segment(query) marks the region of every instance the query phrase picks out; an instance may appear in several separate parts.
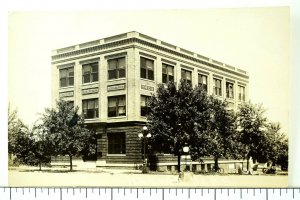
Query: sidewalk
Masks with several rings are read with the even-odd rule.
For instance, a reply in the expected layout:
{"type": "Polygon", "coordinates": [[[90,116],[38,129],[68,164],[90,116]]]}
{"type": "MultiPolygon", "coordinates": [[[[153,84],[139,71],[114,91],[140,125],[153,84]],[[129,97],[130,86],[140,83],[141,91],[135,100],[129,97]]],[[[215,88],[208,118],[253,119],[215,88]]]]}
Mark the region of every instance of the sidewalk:
{"type": "Polygon", "coordinates": [[[240,188],[245,187],[288,187],[288,176],[256,175],[195,175],[188,181],[180,181],[178,178],[178,174],[162,173],[158,173],[142,174],[140,170],[114,169],[98,169],[95,171],[79,171],[69,172],[67,168],[58,170],[44,171],[29,171],[23,168],[23,169],[9,171],[9,186],[17,187],[24,186],[31,186],[44,187],[48,186],[67,187],[85,186],[90,187],[92,186],[97,187],[228,187],[236,187],[240,188]]]}

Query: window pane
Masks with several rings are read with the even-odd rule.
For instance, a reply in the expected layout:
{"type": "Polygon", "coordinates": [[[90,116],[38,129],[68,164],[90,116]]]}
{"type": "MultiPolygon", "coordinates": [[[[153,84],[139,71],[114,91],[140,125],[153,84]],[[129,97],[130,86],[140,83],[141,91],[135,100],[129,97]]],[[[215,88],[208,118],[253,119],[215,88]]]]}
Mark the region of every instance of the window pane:
{"type": "Polygon", "coordinates": [[[111,107],[116,107],[116,98],[114,97],[109,97],[108,100],[108,106],[111,107]]]}
{"type": "Polygon", "coordinates": [[[173,77],[174,73],[174,67],[172,66],[168,66],[168,75],[172,75],[173,77]]]}
{"type": "Polygon", "coordinates": [[[170,81],[174,82],[174,76],[169,75],[169,81],[170,81]]]}
{"type": "Polygon", "coordinates": [[[186,78],[187,80],[191,80],[191,72],[190,71],[186,71],[186,78]]]}
{"type": "Polygon", "coordinates": [[[72,85],[70,86],[74,85],[74,77],[70,77],[69,80],[69,85],[72,85]]]}
{"type": "Polygon", "coordinates": [[[125,76],[125,68],[123,69],[119,69],[119,78],[124,78],[125,76]]]}
{"type": "Polygon", "coordinates": [[[118,68],[124,68],[125,70],[125,58],[119,58],[118,61],[118,68]]]}
{"type": "Polygon", "coordinates": [[[163,83],[167,83],[167,74],[162,74],[162,81],[163,83]]]}
{"type": "Polygon", "coordinates": [[[112,70],[116,69],[117,65],[117,63],[116,59],[112,59],[114,60],[109,60],[108,63],[109,67],[107,67],[111,70],[112,70]]]}
{"type": "Polygon", "coordinates": [[[146,106],[146,97],[145,96],[141,96],[141,106],[146,106]]]}
{"type": "Polygon", "coordinates": [[[186,79],[185,70],[181,70],[181,79],[186,79]]]}
{"type": "Polygon", "coordinates": [[[117,77],[117,75],[116,70],[109,70],[108,73],[109,79],[116,79],[117,77]]]}
{"type": "Polygon", "coordinates": [[[141,68],[141,78],[146,78],[146,69],[145,68],[141,68]]]}
{"type": "Polygon", "coordinates": [[[153,69],[154,62],[151,60],[146,60],[146,68],[150,70],[154,70],[153,69]]]}
{"type": "Polygon", "coordinates": [[[121,106],[121,108],[119,105],[118,110],[118,116],[125,116],[126,114],[126,107],[125,106],[121,106]]]}
{"type": "Polygon", "coordinates": [[[67,69],[61,69],[60,71],[60,75],[61,79],[62,77],[66,77],[67,75],[67,69]]]}
{"type": "Polygon", "coordinates": [[[148,70],[148,79],[150,80],[154,80],[154,71],[150,70],[148,70]]]}
{"type": "Polygon", "coordinates": [[[98,72],[98,63],[93,63],[92,66],[92,72],[98,72]]]}
{"type": "Polygon", "coordinates": [[[90,81],[90,74],[87,74],[83,75],[83,83],[89,83],[90,81]]]}
{"type": "Polygon", "coordinates": [[[108,136],[108,153],[111,154],[125,154],[126,152],[126,137],[125,133],[108,133],[107,138],[108,136]]]}
{"type": "Polygon", "coordinates": [[[92,81],[94,82],[98,81],[98,73],[96,72],[97,73],[93,73],[92,76],[92,81]]]}
{"type": "Polygon", "coordinates": [[[146,62],[145,58],[142,58],[141,56],[140,62],[141,68],[146,68],[146,62]]]}
{"type": "Polygon", "coordinates": [[[119,106],[124,106],[125,104],[125,97],[124,96],[120,96],[119,99],[119,103],[118,101],[119,105],[118,103],[119,106]]]}
{"type": "Polygon", "coordinates": [[[90,72],[90,65],[83,65],[83,74],[89,74],[90,72]]]}
{"type": "Polygon", "coordinates": [[[60,81],[60,86],[62,87],[66,87],[67,85],[66,86],[67,81],[66,80],[68,79],[64,78],[61,78],[60,81]]]}
{"type": "Polygon", "coordinates": [[[167,66],[164,64],[162,64],[162,73],[167,74],[167,66]]]}
{"type": "Polygon", "coordinates": [[[115,117],[116,115],[116,107],[108,107],[108,117],[115,117]]]}
{"type": "Polygon", "coordinates": [[[72,76],[74,76],[74,68],[68,68],[69,77],[72,76]]]}
{"type": "Polygon", "coordinates": [[[94,107],[94,100],[89,100],[88,103],[88,109],[93,109],[94,107]]]}

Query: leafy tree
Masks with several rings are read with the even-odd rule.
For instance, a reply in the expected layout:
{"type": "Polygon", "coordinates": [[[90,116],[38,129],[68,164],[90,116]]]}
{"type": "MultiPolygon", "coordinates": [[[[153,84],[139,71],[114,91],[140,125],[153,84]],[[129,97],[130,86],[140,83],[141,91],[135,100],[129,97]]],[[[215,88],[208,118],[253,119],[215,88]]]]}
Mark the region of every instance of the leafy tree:
{"type": "Polygon", "coordinates": [[[88,151],[88,153],[93,154],[95,153],[96,143],[92,144],[89,143],[94,136],[94,133],[90,131],[85,127],[84,122],[84,118],[77,114],[79,108],[77,107],[70,106],[68,102],[61,100],[57,102],[56,109],[46,109],[41,119],[42,123],[42,130],[45,134],[46,140],[51,142],[51,145],[54,151],[52,155],[68,155],[70,162],[70,172],[73,168],[72,160],[74,156],[81,156],[88,151]]]}
{"type": "Polygon", "coordinates": [[[17,114],[17,110],[11,110],[10,105],[8,107],[8,152],[11,156],[16,148],[16,145],[17,147],[16,140],[18,135],[23,134],[23,130],[27,129],[27,128],[23,122],[19,119],[17,114]]]}
{"type": "Polygon", "coordinates": [[[11,112],[9,107],[8,126],[8,138],[9,154],[15,157],[13,162],[17,162],[21,164],[32,165],[34,166],[39,165],[41,171],[41,163],[50,163],[50,156],[46,153],[49,149],[44,146],[45,142],[44,142],[43,138],[41,138],[35,133],[37,129],[35,127],[31,130],[25,125],[23,123],[17,116],[17,111],[15,110],[11,112]]]}
{"type": "Polygon", "coordinates": [[[267,128],[267,143],[266,141],[267,147],[267,155],[266,157],[267,161],[271,161],[274,164],[280,164],[283,168],[287,169],[288,163],[288,140],[285,134],[281,132],[281,128],[280,125],[281,124],[269,122],[267,128]]]}
{"type": "Polygon", "coordinates": [[[226,101],[222,101],[211,96],[210,95],[209,102],[211,113],[210,124],[209,129],[202,134],[200,138],[204,137],[206,138],[205,142],[198,141],[204,146],[202,148],[207,151],[206,155],[213,156],[215,164],[214,167],[215,173],[219,169],[218,162],[220,158],[241,158],[241,151],[236,150],[241,150],[241,146],[236,130],[236,116],[233,110],[229,109],[226,101]]]}
{"type": "Polygon", "coordinates": [[[172,153],[178,157],[178,170],[180,173],[180,160],[182,153],[183,155],[182,148],[187,144],[191,145],[191,138],[193,138],[195,124],[199,124],[198,127],[199,131],[206,128],[205,122],[209,117],[209,112],[207,112],[208,106],[208,99],[206,93],[201,88],[193,89],[191,84],[182,81],[177,89],[175,84],[171,81],[167,86],[159,85],[156,96],[152,96],[149,101],[150,111],[148,117],[148,127],[151,134],[151,147],[153,151],[165,152],[172,153]]]}
{"type": "Polygon", "coordinates": [[[269,148],[270,146],[268,139],[266,130],[267,124],[267,119],[264,115],[264,110],[261,105],[257,105],[249,103],[246,103],[241,105],[237,114],[238,118],[238,128],[241,135],[241,140],[244,145],[246,152],[244,156],[247,160],[247,170],[249,170],[249,160],[251,157],[255,160],[264,160],[268,157],[267,153],[271,151],[266,148],[269,148]]]}
{"type": "Polygon", "coordinates": [[[43,163],[48,164],[46,163],[50,163],[50,156],[49,151],[51,151],[51,149],[47,148],[46,143],[44,140],[37,135],[34,135],[34,129],[32,130],[26,129],[22,129],[22,134],[18,134],[15,139],[16,141],[16,145],[14,150],[13,153],[16,157],[16,159],[19,163],[29,165],[35,166],[39,166],[40,171],[43,163]]]}

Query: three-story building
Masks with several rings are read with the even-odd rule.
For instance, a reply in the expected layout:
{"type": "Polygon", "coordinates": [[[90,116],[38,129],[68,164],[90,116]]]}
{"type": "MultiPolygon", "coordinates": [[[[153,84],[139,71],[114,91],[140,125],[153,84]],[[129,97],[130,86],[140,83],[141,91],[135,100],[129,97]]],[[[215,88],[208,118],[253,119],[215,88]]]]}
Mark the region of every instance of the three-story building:
{"type": "Polygon", "coordinates": [[[137,32],[130,32],[122,34],[55,50],[52,53],[52,105],[56,105],[56,100],[61,98],[79,107],[89,128],[95,129],[97,136],[97,166],[134,166],[142,163],[142,146],[138,136],[146,122],[147,104],[147,98],[156,92],[157,84],[172,81],[179,83],[180,79],[184,79],[194,85],[201,85],[211,94],[229,102],[229,108],[236,110],[239,104],[248,99],[248,75],[246,71],[237,68],[173,45],[137,32]]]}

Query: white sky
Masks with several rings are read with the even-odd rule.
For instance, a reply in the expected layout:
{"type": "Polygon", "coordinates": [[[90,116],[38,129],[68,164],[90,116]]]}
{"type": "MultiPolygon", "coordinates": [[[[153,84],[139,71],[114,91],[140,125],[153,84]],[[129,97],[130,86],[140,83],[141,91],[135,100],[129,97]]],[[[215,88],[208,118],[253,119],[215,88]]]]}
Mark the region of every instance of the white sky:
{"type": "Polygon", "coordinates": [[[134,30],[178,46],[190,50],[248,71],[250,76],[249,85],[250,98],[253,103],[262,103],[267,110],[267,115],[271,121],[280,122],[285,132],[288,132],[290,97],[290,19],[288,7],[267,8],[202,9],[188,10],[125,11],[72,12],[11,12],[9,16],[9,44],[8,97],[12,106],[17,108],[21,119],[30,126],[40,117],[36,114],[43,112],[45,107],[50,107],[51,93],[51,50],[106,37],[134,30]]]}

